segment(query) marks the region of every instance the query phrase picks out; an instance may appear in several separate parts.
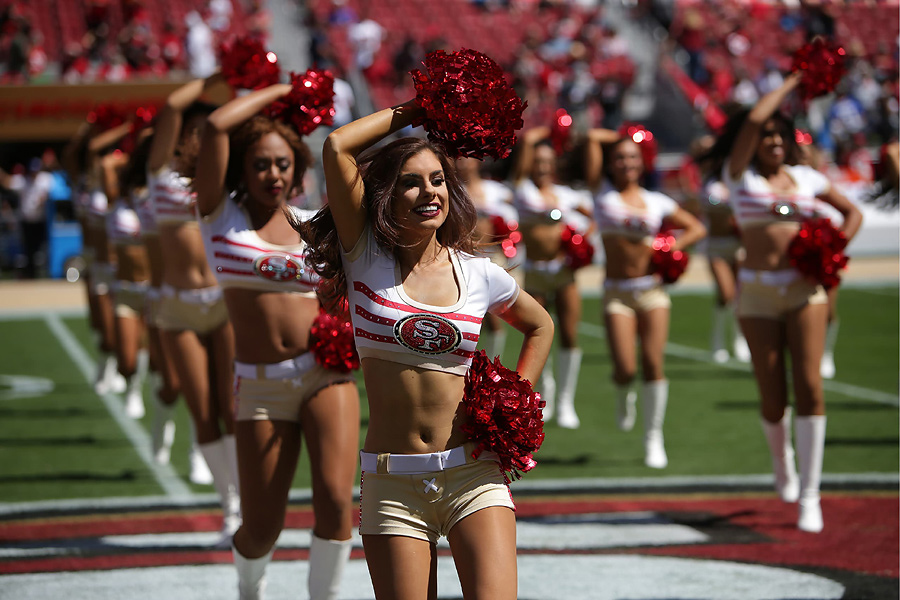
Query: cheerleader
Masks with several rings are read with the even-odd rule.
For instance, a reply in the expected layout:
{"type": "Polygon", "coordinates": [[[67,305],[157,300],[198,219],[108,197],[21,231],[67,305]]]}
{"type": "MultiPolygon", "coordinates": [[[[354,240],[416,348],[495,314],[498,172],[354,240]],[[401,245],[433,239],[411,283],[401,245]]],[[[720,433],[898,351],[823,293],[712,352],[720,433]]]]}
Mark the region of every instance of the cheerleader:
{"type": "Polygon", "coordinates": [[[821,285],[808,281],[791,266],[787,249],[800,228],[800,221],[815,214],[817,198],[831,205],[843,215],[843,231],[849,240],[858,231],[862,220],[861,212],[831,186],[827,178],[810,167],[788,165],[797,151],[792,121],[778,112],[779,107],[800,82],[802,72],[788,74],[782,86],[764,96],[752,109],[734,116],[708,155],[723,159],[722,179],[729,187],[736,218],[746,250],[746,259],[739,273],[740,288],[736,312],[749,346],[761,402],[762,425],[772,458],[776,488],[784,501],[799,502],[798,529],[814,533],[824,529],[819,495],[826,422],[820,365],[827,331],[828,297],[821,285]],[[789,352],[796,408],[796,429],[799,481],[791,441],[791,411],[788,406],[788,387],[785,354],[789,352]]]}
{"type": "Polygon", "coordinates": [[[198,102],[204,91],[219,80],[219,75],[191,81],[174,91],[158,114],[148,160],[148,183],[158,227],[163,266],[161,294],[157,323],[161,331],[163,350],[173,358],[180,385],[192,418],[197,444],[208,466],[224,512],[224,520],[218,546],[230,547],[231,537],[240,525],[240,508],[231,388],[233,379],[234,336],[220,288],[207,262],[202,235],[196,218],[195,199],[190,186],[199,148],[201,132],[207,117],[214,107],[198,102]]]}
{"type": "Polygon", "coordinates": [[[706,228],[696,218],[667,196],[648,190],[641,186],[644,164],[641,149],[631,138],[614,136],[609,130],[598,129],[589,131],[586,158],[587,183],[595,190],[594,219],[600,232],[606,256],[606,277],[604,283],[603,306],[606,337],[613,363],[613,378],[616,388],[617,426],[624,431],[632,430],[635,421],[637,393],[632,389],[636,374],[635,345],[639,339],[643,382],[641,393],[644,428],[645,465],[652,468],[665,468],[668,463],[663,434],[663,426],[668,400],[668,384],[664,372],[664,354],[668,336],[671,301],[658,276],[651,273],[652,241],[661,228],[664,219],[680,231],[672,251],[685,249],[704,237],[706,228]],[[602,144],[614,137],[604,154],[602,144]],[[605,176],[608,184],[602,185],[605,176]]]}
{"type": "Polygon", "coordinates": [[[359,427],[359,400],[354,375],[321,367],[310,347],[310,329],[320,312],[315,289],[319,277],[304,264],[305,247],[290,222],[308,217],[286,203],[302,189],[303,175],[311,163],[311,153],[293,128],[259,114],[264,107],[291,92],[291,85],[274,85],[230,102],[211,114],[203,136],[194,186],[208,258],[223,289],[237,344],[235,368],[236,439],[240,476],[243,523],[235,534],[232,546],[241,599],[261,598],[265,585],[265,570],[283,525],[289,492],[304,438],[310,457],[315,522],[310,549],[308,591],[313,600],[336,599],[342,572],[351,550],[353,484],[356,471],[359,427]]]}
{"type": "Polygon", "coordinates": [[[561,428],[579,428],[580,422],[574,407],[575,395],[582,358],[582,350],[578,347],[577,330],[581,315],[581,298],[576,283],[574,270],[568,266],[562,236],[566,227],[570,226],[584,234],[590,229],[590,204],[588,195],[556,182],[556,175],[558,158],[550,139],[550,127],[539,127],[527,131],[524,135],[516,167],[513,202],[520,218],[520,229],[525,250],[523,288],[543,306],[555,306],[559,329],[558,371],[559,375],[558,395],[552,360],[548,360],[540,376],[541,395],[546,403],[544,417],[548,422],[556,412],[557,423],[561,428]]]}
{"type": "MultiPolygon", "coordinates": [[[[512,203],[512,190],[501,182],[483,178],[481,174],[482,161],[472,158],[460,158],[455,161],[456,169],[462,183],[475,205],[478,216],[475,229],[477,241],[492,260],[501,266],[508,264],[508,258],[502,250],[494,223],[498,219],[502,221],[505,227],[518,222],[518,217],[512,203]]],[[[485,351],[489,357],[501,356],[505,346],[506,336],[506,329],[502,319],[488,312],[486,318],[487,328],[491,335],[485,351]]]]}

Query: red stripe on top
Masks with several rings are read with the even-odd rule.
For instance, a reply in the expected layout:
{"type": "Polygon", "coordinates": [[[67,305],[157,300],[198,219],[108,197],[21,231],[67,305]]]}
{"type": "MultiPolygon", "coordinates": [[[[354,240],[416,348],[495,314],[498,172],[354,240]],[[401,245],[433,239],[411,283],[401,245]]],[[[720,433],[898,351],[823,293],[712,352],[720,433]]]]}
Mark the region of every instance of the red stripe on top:
{"type": "Polygon", "coordinates": [[[354,290],[362,293],[375,303],[387,307],[411,313],[435,314],[449,320],[453,320],[469,322],[481,325],[483,319],[470,315],[459,313],[440,313],[417,308],[409,305],[394,302],[386,299],[379,295],[363,283],[358,281],[354,281],[354,290]]]}
{"type": "Polygon", "coordinates": [[[385,336],[372,333],[357,327],[354,333],[355,336],[367,339],[378,342],[394,344],[400,344],[391,336],[385,336]]]}
{"type": "Polygon", "coordinates": [[[220,235],[216,235],[211,238],[211,242],[220,242],[229,245],[252,249],[253,250],[264,253],[283,253],[288,254],[293,257],[302,260],[305,258],[305,254],[298,254],[286,250],[276,249],[277,250],[259,248],[254,246],[233,241],[228,239],[224,236],[220,235]]]}
{"type": "Polygon", "coordinates": [[[464,340],[476,342],[479,340],[480,335],[476,333],[474,333],[462,332],[462,336],[464,340]]]}
{"type": "Polygon", "coordinates": [[[224,252],[216,251],[214,254],[215,257],[238,262],[246,263],[250,263],[254,262],[254,259],[245,257],[242,257],[224,252]]]}
{"type": "Polygon", "coordinates": [[[378,324],[390,326],[394,326],[397,320],[378,316],[357,305],[355,311],[358,315],[367,320],[378,324]]]}
{"type": "Polygon", "coordinates": [[[224,273],[236,275],[250,276],[254,276],[256,275],[253,271],[249,271],[233,269],[228,268],[224,267],[217,267],[216,269],[218,273],[224,273]]]}

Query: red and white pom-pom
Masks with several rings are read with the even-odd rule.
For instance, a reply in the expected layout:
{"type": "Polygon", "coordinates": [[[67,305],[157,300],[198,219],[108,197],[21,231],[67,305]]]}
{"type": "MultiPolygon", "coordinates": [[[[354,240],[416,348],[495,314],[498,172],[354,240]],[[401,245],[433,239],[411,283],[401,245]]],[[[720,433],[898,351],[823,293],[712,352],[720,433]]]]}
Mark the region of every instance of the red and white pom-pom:
{"type": "Polygon", "coordinates": [[[280,120],[291,125],[302,135],[307,135],[321,125],[332,125],[335,112],[333,104],[334,90],[334,77],[329,71],[310,69],[303,74],[291,73],[292,90],[288,95],[273,102],[264,109],[263,113],[271,118],[280,120]]]}
{"type": "Polygon", "coordinates": [[[570,147],[572,124],[573,126],[573,117],[564,109],[557,109],[554,121],[551,127],[550,140],[556,153],[559,155],[563,154],[570,147]]]}
{"type": "Polygon", "coordinates": [[[567,225],[562,233],[562,246],[565,253],[566,260],[566,264],[570,269],[575,270],[591,264],[595,253],[595,249],[588,239],[578,232],[571,226],[567,225]]]}
{"type": "Polygon", "coordinates": [[[220,57],[221,73],[231,87],[237,89],[248,89],[252,90],[264,88],[277,83],[280,78],[280,70],[275,53],[266,50],[260,41],[249,37],[238,37],[229,44],[222,44],[219,51],[220,57]]]}
{"type": "Polygon", "coordinates": [[[689,261],[689,254],[680,250],[673,250],[676,240],[670,232],[664,231],[657,235],[652,244],[653,253],[651,257],[651,271],[658,275],[665,284],[671,284],[678,280],[685,271],[689,261]]]}
{"type": "Polygon", "coordinates": [[[360,359],[355,346],[353,336],[353,328],[351,322],[344,317],[330,314],[321,309],[310,329],[310,335],[309,346],[315,357],[318,364],[327,369],[347,373],[360,367],[360,359]]]}
{"type": "Polygon", "coordinates": [[[846,52],[844,48],[830,43],[820,37],[798,48],[793,57],[792,72],[803,71],[799,89],[802,98],[808,100],[832,92],[846,72],[845,62],[846,52]]]}
{"type": "Polygon", "coordinates": [[[844,253],[848,241],[844,232],[836,228],[828,218],[811,218],[803,221],[800,229],[789,246],[788,251],[790,264],[806,277],[823,285],[827,290],[840,284],[840,271],[846,267],[849,259],[844,253]]]}
{"type": "Polygon", "coordinates": [[[517,244],[522,240],[522,234],[518,230],[518,224],[516,221],[508,220],[502,215],[492,215],[491,218],[494,239],[500,241],[503,254],[509,259],[514,258],[517,254],[517,244]]]}
{"type": "Polygon", "coordinates": [[[472,157],[481,159],[486,155],[499,159],[507,157],[516,142],[516,131],[524,126],[522,115],[525,106],[508,82],[500,66],[486,55],[471,49],[464,49],[449,54],[439,51],[429,53],[424,60],[425,73],[417,69],[410,72],[417,93],[416,102],[424,111],[424,116],[416,120],[413,125],[423,125],[431,140],[442,145],[451,157],[472,157]]]}
{"type": "Polygon", "coordinates": [[[483,451],[490,451],[497,454],[500,466],[507,480],[519,478],[537,464],[532,455],[539,449],[544,439],[542,410],[545,403],[527,380],[523,380],[518,373],[504,367],[496,356],[491,362],[483,350],[475,353],[465,380],[464,404],[468,421],[461,426],[467,438],[479,444],[473,454],[475,458],[483,451]]]}
{"type": "Polygon", "coordinates": [[[122,124],[128,119],[129,115],[124,106],[119,104],[109,102],[97,105],[87,116],[87,121],[101,130],[107,130],[122,124]]]}
{"type": "Polygon", "coordinates": [[[637,144],[641,152],[645,172],[649,172],[653,170],[658,152],[658,144],[655,137],[651,131],[641,124],[626,124],[620,128],[619,133],[622,137],[630,139],[637,144]]]}

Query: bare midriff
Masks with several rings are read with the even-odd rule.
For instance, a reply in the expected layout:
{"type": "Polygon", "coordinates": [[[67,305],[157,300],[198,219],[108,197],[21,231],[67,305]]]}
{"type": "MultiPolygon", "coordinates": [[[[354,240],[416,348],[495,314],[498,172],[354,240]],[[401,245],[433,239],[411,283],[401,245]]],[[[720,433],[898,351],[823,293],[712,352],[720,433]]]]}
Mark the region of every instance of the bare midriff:
{"type": "Polygon", "coordinates": [[[271,364],[294,358],[308,350],[310,328],[318,313],[318,299],[297,293],[261,291],[237,288],[225,288],[224,297],[235,336],[236,348],[235,359],[240,362],[254,364],[271,364]]]}
{"type": "Polygon", "coordinates": [[[800,224],[795,222],[784,222],[782,223],[768,223],[750,226],[742,228],[741,236],[746,255],[743,265],[746,269],[767,271],[774,270],[781,270],[791,268],[788,256],[788,247],[800,228],[800,224]]]}
{"type": "Polygon", "coordinates": [[[603,246],[606,257],[606,279],[630,279],[645,276],[649,273],[651,259],[653,250],[647,242],[647,238],[630,237],[622,235],[602,235],[603,246]]]}
{"type": "Polygon", "coordinates": [[[562,239],[563,223],[555,221],[551,222],[529,220],[520,224],[527,257],[531,260],[543,261],[552,260],[563,254],[562,239]]]}
{"type": "Polygon", "coordinates": [[[116,279],[121,281],[136,282],[144,282],[150,280],[150,265],[146,248],[140,244],[119,244],[115,246],[116,258],[116,279]]]}
{"type": "Polygon", "coordinates": [[[212,287],[217,285],[216,280],[208,265],[205,254],[203,239],[198,224],[193,222],[169,223],[159,225],[159,236],[164,266],[163,277],[163,283],[178,289],[190,290],[212,287]]]}

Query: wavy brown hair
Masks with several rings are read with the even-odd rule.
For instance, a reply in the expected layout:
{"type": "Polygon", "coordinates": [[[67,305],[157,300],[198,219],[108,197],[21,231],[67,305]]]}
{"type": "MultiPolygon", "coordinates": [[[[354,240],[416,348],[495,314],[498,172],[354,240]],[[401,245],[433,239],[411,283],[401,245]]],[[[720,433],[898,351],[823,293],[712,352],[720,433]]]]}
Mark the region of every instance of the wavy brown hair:
{"type": "MultiPolygon", "coordinates": [[[[357,163],[364,188],[363,205],[376,242],[384,249],[392,253],[403,246],[400,240],[401,230],[394,217],[392,208],[398,179],[407,160],[424,151],[431,151],[441,163],[449,195],[449,208],[447,218],[437,232],[437,240],[443,246],[453,250],[469,253],[475,252],[476,242],[474,236],[477,215],[474,203],[459,179],[452,161],[441,147],[425,139],[406,136],[382,147],[371,149],[359,157],[357,163]]],[[[293,223],[309,247],[306,257],[307,262],[322,278],[319,291],[326,297],[338,300],[347,296],[346,281],[341,260],[342,250],[330,207],[326,205],[309,222],[293,223]]]]}
{"type": "Polygon", "coordinates": [[[229,140],[229,160],[225,178],[225,187],[229,193],[240,190],[244,175],[244,163],[248,148],[269,133],[275,133],[282,137],[292,149],[294,157],[294,173],[292,185],[295,190],[302,190],[302,183],[306,170],[312,163],[312,156],[308,147],[295,130],[283,122],[260,115],[256,115],[244,123],[231,134],[229,140]]]}

